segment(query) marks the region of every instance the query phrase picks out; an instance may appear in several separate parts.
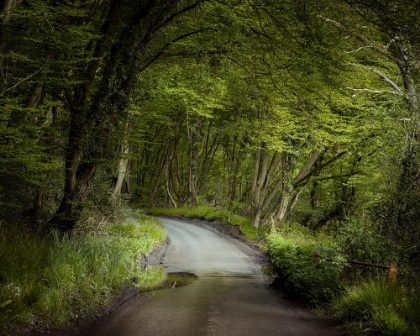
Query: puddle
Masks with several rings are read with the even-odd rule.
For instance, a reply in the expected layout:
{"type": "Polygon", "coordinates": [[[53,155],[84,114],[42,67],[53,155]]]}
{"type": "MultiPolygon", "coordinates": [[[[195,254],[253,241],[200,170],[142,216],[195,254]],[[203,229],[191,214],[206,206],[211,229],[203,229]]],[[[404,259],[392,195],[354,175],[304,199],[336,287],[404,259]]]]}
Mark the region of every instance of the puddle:
{"type": "Polygon", "coordinates": [[[190,284],[199,278],[198,277],[198,276],[192,273],[186,272],[175,272],[171,273],[167,273],[166,279],[162,282],[158,284],[154,287],[155,290],[162,289],[168,289],[185,286],[190,284]]]}

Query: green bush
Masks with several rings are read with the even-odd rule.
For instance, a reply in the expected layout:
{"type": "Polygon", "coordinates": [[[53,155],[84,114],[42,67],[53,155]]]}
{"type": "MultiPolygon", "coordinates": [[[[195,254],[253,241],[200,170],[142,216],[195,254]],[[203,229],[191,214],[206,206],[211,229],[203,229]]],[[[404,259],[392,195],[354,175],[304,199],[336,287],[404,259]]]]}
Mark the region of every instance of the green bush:
{"type": "Polygon", "coordinates": [[[356,325],[361,325],[365,324],[374,325],[385,335],[405,336],[404,335],[416,336],[420,335],[420,321],[419,317],[420,307],[420,300],[417,294],[418,289],[413,288],[409,288],[402,284],[387,285],[384,281],[373,280],[368,282],[357,285],[347,288],[343,296],[334,301],[333,307],[343,319],[349,322],[357,322],[356,325]]]}
{"type": "MultiPolygon", "coordinates": [[[[376,264],[380,264],[387,265],[398,260],[396,253],[393,252],[389,242],[379,232],[371,223],[355,218],[349,217],[345,221],[341,221],[330,223],[329,228],[329,233],[341,248],[344,257],[348,260],[353,260],[376,264]]],[[[381,276],[386,277],[386,270],[370,267],[364,267],[348,263],[346,270],[346,278],[349,283],[355,282],[356,283],[363,279],[367,280],[373,277],[381,276]]]]}
{"type": "Polygon", "coordinates": [[[374,263],[381,263],[388,264],[396,261],[397,257],[390,252],[389,244],[385,238],[379,234],[378,230],[368,223],[364,223],[356,218],[348,218],[343,222],[336,223],[336,227],[335,234],[337,242],[342,246],[343,252],[348,259],[352,260],[356,260],[374,263]]]}
{"type": "Polygon", "coordinates": [[[345,262],[339,246],[332,238],[322,234],[316,234],[297,224],[288,224],[284,223],[281,229],[274,231],[267,236],[267,251],[270,259],[278,274],[278,278],[283,288],[285,296],[301,299],[313,305],[321,305],[332,300],[342,289],[341,279],[341,275],[345,262]],[[318,263],[314,263],[314,251],[318,251],[322,257],[318,263]]]}

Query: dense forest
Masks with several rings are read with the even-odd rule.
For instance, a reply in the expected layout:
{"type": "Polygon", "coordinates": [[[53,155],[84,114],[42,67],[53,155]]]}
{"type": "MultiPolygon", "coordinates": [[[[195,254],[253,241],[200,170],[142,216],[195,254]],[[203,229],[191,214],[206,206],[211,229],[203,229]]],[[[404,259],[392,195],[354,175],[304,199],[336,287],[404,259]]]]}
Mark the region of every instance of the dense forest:
{"type": "Polygon", "coordinates": [[[255,226],[279,226],[284,220],[294,220],[313,229],[320,228],[330,221],[351,217],[375,223],[392,239],[417,254],[420,234],[418,132],[418,55],[420,43],[415,3],[400,1],[170,1],[10,1],[3,1],[0,62],[1,72],[1,216],[4,221],[24,221],[36,227],[47,224],[70,231],[85,211],[104,210],[129,202],[144,206],[178,206],[202,204],[217,205],[251,217],[255,226]]]}
{"type": "Polygon", "coordinates": [[[0,6],[0,226],[12,228],[20,227],[48,236],[53,228],[68,234],[93,216],[106,217],[128,205],[142,208],[210,205],[250,218],[253,226],[260,229],[280,228],[286,223],[297,223],[315,232],[352,222],[361,227],[367,226],[386,239],[397,259],[415,273],[420,268],[420,129],[419,112],[420,56],[420,1],[396,0],[140,0],[3,0],[0,6]]]}

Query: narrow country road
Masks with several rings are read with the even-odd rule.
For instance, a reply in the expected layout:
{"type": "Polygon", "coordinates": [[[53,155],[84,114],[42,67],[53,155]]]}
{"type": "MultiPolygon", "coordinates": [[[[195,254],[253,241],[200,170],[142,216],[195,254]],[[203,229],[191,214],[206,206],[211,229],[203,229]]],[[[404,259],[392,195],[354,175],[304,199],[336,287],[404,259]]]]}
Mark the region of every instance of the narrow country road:
{"type": "Polygon", "coordinates": [[[231,238],[205,228],[175,220],[161,219],[167,230],[171,241],[163,260],[163,265],[167,272],[192,272],[199,278],[191,284],[183,287],[155,291],[148,298],[139,301],[111,316],[108,321],[97,328],[91,336],[162,336],[169,335],[173,336],[206,335],[222,336],[267,335],[303,336],[338,335],[339,333],[329,321],[319,318],[281,298],[273,291],[263,284],[261,271],[248,255],[247,250],[251,248],[231,238]]]}

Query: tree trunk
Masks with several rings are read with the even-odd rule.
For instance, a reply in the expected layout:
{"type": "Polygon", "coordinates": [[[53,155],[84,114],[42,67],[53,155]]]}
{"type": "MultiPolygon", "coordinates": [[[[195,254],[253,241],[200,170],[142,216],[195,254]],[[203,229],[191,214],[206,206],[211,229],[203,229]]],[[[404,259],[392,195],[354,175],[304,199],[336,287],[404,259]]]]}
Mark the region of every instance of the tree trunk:
{"type": "Polygon", "coordinates": [[[128,170],[130,159],[129,161],[128,155],[130,154],[131,150],[131,146],[128,141],[127,138],[121,146],[120,144],[120,149],[121,157],[118,164],[116,178],[113,187],[112,194],[113,192],[113,197],[117,197],[121,195],[122,189],[122,187],[124,183],[124,181],[128,180],[128,170]]]}
{"type": "Polygon", "coordinates": [[[97,44],[94,56],[99,57],[105,56],[103,66],[95,59],[87,69],[85,75],[86,81],[75,90],[74,99],[71,103],[72,109],[71,122],[66,159],[66,173],[64,194],[60,206],[50,222],[54,226],[65,231],[72,230],[79,217],[91,183],[99,164],[111,158],[113,145],[109,143],[109,139],[125,124],[127,116],[126,112],[135,86],[140,69],[141,58],[145,56],[145,48],[152,38],[154,32],[163,25],[178,1],[155,0],[155,1],[111,0],[109,11],[102,30],[103,38],[97,44]],[[102,74],[100,82],[95,90],[91,90],[98,74],[102,74]],[[89,99],[93,91],[95,96],[89,99]]]}
{"type": "Polygon", "coordinates": [[[198,159],[199,155],[198,146],[199,131],[201,127],[202,121],[202,117],[196,115],[193,125],[190,125],[189,114],[187,109],[187,131],[189,146],[189,177],[188,181],[190,198],[191,202],[191,206],[194,207],[197,205],[197,181],[198,159]]]}
{"type": "Polygon", "coordinates": [[[260,144],[257,150],[256,154],[253,180],[251,190],[251,204],[252,220],[252,224],[256,227],[260,226],[261,216],[261,206],[263,203],[263,194],[262,192],[268,171],[268,165],[269,155],[268,151],[263,150],[263,144],[260,144]]]}
{"type": "Polygon", "coordinates": [[[282,191],[281,197],[278,208],[277,212],[275,215],[275,220],[277,223],[277,225],[285,220],[286,217],[289,211],[289,207],[290,193],[287,191],[282,191]]]}

